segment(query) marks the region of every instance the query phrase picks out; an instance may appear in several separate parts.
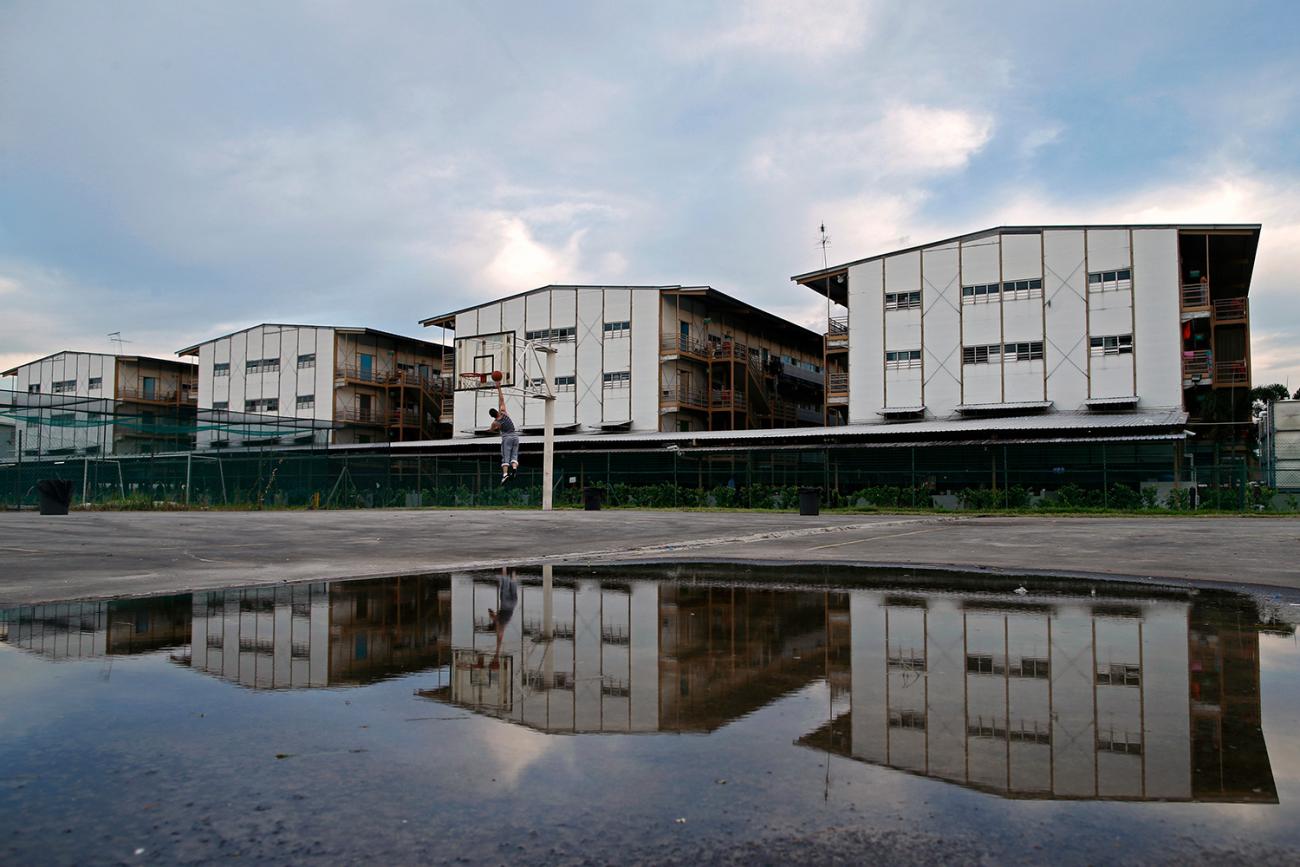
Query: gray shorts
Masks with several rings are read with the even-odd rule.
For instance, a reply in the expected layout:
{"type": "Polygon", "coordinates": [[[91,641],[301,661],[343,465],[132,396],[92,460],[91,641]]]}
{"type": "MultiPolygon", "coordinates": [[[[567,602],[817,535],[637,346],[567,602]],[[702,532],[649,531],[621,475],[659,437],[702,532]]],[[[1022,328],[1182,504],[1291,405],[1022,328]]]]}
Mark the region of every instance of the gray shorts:
{"type": "Polygon", "coordinates": [[[502,433],[501,450],[501,462],[503,465],[508,464],[517,463],[518,459],[519,441],[519,433],[502,433]]]}

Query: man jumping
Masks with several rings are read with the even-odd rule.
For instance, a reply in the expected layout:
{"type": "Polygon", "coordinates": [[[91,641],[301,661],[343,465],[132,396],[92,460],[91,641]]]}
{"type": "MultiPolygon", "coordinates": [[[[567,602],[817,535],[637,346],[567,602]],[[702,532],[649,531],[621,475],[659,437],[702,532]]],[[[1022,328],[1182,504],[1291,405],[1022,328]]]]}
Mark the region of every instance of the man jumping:
{"type": "Polygon", "coordinates": [[[499,401],[498,408],[489,410],[489,415],[494,419],[488,430],[501,433],[501,464],[502,474],[501,483],[504,484],[518,469],[518,459],[519,437],[512,419],[508,414],[500,382],[498,379],[496,386],[499,401]]]}

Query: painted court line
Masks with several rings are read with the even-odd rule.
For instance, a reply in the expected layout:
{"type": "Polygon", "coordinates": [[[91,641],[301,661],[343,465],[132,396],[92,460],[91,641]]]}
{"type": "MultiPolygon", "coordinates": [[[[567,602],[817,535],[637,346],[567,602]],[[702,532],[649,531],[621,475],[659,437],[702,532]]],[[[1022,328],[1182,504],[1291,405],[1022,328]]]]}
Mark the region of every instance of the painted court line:
{"type": "Polygon", "coordinates": [[[813,547],[808,550],[821,550],[835,548],[887,538],[892,538],[930,532],[941,529],[937,527],[932,527],[901,533],[897,533],[873,536],[837,543],[813,547]]]}

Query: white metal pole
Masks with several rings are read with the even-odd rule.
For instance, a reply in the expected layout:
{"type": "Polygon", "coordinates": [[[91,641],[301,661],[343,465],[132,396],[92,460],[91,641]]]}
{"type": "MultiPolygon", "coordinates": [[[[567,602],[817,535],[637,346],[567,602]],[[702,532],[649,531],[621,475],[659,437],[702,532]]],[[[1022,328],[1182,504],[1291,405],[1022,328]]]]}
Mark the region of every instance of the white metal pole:
{"type": "Polygon", "coordinates": [[[82,504],[84,506],[88,498],[88,467],[89,459],[87,457],[83,459],[83,481],[82,504]]]}
{"type": "Polygon", "coordinates": [[[187,454],[186,478],[185,487],[185,504],[188,508],[190,504],[190,494],[192,474],[192,454],[187,454]]]}
{"type": "Polygon", "coordinates": [[[548,687],[553,683],[554,675],[553,634],[553,566],[545,563],[542,568],[543,574],[543,617],[542,638],[544,642],[543,672],[544,676],[544,682],[548,687]]]}
{"type": "Polygon", "coordinates": [[[554,387],[556,350],[549,347],[546,354],[545,375],[544,444],[542,506],[542,511],[551,511],[553,507],[553,469],[554,447],[555,393],[554,387]]]}

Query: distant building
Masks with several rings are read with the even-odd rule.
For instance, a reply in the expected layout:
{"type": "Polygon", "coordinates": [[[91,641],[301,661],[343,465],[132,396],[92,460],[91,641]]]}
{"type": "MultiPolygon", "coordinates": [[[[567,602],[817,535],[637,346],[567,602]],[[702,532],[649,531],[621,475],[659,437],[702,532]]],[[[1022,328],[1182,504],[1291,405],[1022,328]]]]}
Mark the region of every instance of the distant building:
{"type": "MultiPolygon", "coordinates": [[[[558,350],[556,362],[556,428],[570,432],[743,430],[821,424],[822,416],[821,336],[709,287],[655,286],[549,286],[426,319],[421,324],[453,331],[458,342],[472,336],[510,333],[516,341],[543,341],[558,350]]],[[[497,401],[492,391],[458,391],[455,397],[454,436],[471,436],[489,426],[487,411],[497,401]]],[[[509,396],[510,413],[524,428],[541,431],[543,403],[509,396]]],[[[468,370],[472,358],[460,362],[468,370]]]]}
{"type": "Polygon", "coordinates": [[[16,455],[16,424],[7,420],[0,419],[0,460],[12,460],[16,455]]]}
{"type": "Polygon", "coordinates": [[[1197,437],[1190,446],[1243,451],[1249,437],[1251,380],[1248,297],[1260,225],[1187,225],[1023,226],[993,228],[797,275],[792,280],[828,297],[828,320],[824,338],[828,404],[832,423],[880,423],[899,420],[1170,409],[1186,410],[1197,437]]]}
{"type": "Polygon", "coordinates": [[[14,404],[21,404],[14,436],[21,438],[23,455],[121,455],[184,450],[193,447],[197,400],[195,365],[185,361],[138,356],[62,351],[2,372],[15,378],[14,404]]]}
{"type": "Polygon", "coordinates": [[[1265,485],[1286,493],[1300,493],[1300,399],[1271,402],[1262,415],[1259,422],[1260,452],[1265,485]]]}
{"type": "MultiPolygon", "coordinates": [[[[375,443],[432,439],[449,434],[449,424],[442,418],[449,391],[448,381],[443,378],[444,348],[437,344],[367,328],[278,324],[261,324],[183,348],[177,354],[198,359],[198,403],[206,410],[333,422],[333,431],[306,432],[305,439],[341,443],[375,443]]],[[[274,429],[261,437],[241,436],[236,425],[199,432],[198,446],[210,448],[274,443],[274,429]]]]}

